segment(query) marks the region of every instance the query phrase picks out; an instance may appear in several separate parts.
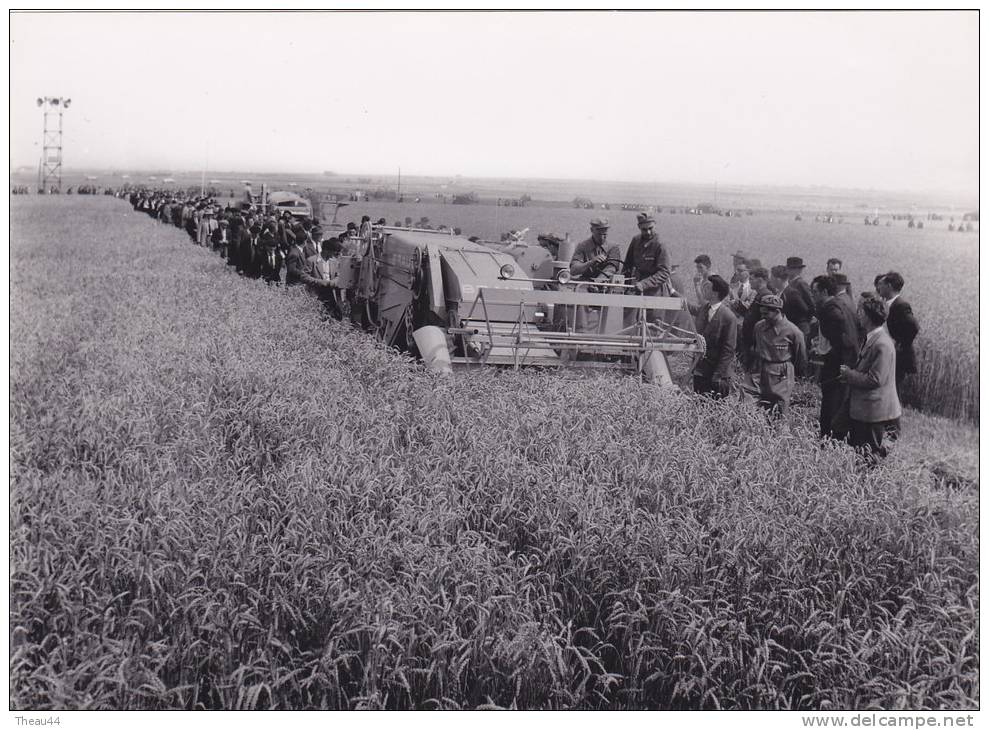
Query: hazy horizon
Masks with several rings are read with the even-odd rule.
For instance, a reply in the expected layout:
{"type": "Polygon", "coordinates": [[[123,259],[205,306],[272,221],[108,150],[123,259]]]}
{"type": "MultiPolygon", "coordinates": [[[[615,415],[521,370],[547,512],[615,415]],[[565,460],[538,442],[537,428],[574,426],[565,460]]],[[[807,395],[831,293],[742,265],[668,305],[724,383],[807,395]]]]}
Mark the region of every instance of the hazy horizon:
{"type": "Polygon", "coordinates": [[[65,169],[200,170],[317,175],[328,169],[343,175],[403,176],[582,181],[671,185],[835,189],[978,198],[978,13],[966,12],[536,12],[465,12],[11,13],[10,169],[38,165],[42,118],[34,99],[47,94],[73,98],[64,116],[65,169]],[[59,47],[62,61],[52,62],[50,48],[59,47]]]}
{"type": "MultiPolygon", "coordinates": [[[[932,198],[945,203],[950,199],[955,202],[978,207],[979,199],[977,194],[935,190],[874,188],[810,184],[806,185],[790,185],[770,183],[722,183],[680,180],[630,180],[550,176],[546,177],[494,175],[463,175],[458,173],[424,174],[402,171],[402,181],[418,179],[439,180],[452,180],[557,182],[569,184],[584,183],[592,184],[698,188],[729,190],[766,190],[795,194],[805,191],[819,191],[835,193],[861,193],[932,198]]],[[[308,177],[318,177],[328,182],[341,178],[397,178],[397,172],[357,171],[322,171],[246,169],[235,170],[208,170],[205,175],[209,179],[224,175],[239,178],[248,175],[271,175],[281,177],[299,176],[301,181],[308,177]]],[[[195,176],[198,181],[202,170],[163,166],[151,168],[129,168],[64,166],[65,175],[100,172],[111,175],[136,174],[195,176]]],[[[13,174],[36,174],[36,169],[21,165],[13,174]]],[[[240,184],[240,179],[228,179],[222,182],[240,184]]],[[[253,181],[260,184],[263,180],[253,181]]]]}

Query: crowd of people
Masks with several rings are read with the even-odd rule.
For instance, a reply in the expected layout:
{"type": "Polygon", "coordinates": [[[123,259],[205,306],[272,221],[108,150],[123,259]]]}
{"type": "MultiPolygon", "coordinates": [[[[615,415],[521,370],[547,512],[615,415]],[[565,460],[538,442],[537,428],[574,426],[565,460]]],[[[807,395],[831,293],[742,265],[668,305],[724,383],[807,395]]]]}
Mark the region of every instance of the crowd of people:
{"type": "Polygon", "coordinates": [[[790,255],[784,264],[764,266],[762,261],[739,250],[733,255],[732,272],[728,280],[714,272],[711,256],[701,253],[694,258],[695,273],[688,284],[672,260],[669,246],[656,236],[654,218],[646,212],[636,216],[640,233],[632,239],[623,259],[617,244],[607,243],[608,220],[597,218],[590,222],[591,236],[577,245],[570,268],[575,279],[603,286],[620,271],[635,294],[684,297],[684,306],[694,317],[695,330],[705,338],[706,353],[693,365],[693,390],[717,399],[733,394],[779,415],[787,412],[798,376],[816,378],[821,390],[820,436],[849,442],[873,460],[886,455],[888,441],[895,441],[900,432],[900,398],[905,378],[917,371],[913,343],[920,329],[909,303],[903,298],[904,278],[894,270],[874,277],[874,291],[862,293],[856,301],[840,258],[828,258],[823,272],[807,282],[803,258],[790,255]]]}
{"type": "MultiPolygon", "coordinates": [[[[840,258],[828,258],[822,273],[806,281],[804,260],[797,255],[769,267],[741,250],[732,255],[732,273],[727,279],[715,272],[710,255],[700,254],[693,259],[694,275],[688,282],[672,259],[670,247],[657,236],[653,215],[643,211],[637,215],[638,234],[632,238],[623,257],[617,244],[608,242],[609,220],[597,217],[590,222],[590,236],[575,247],[570,263],[571,276],[592,290],[622,280],[629,295],[680,297],[696,331],[705,338],[706,352],[692,367],[693,390],[713,398],[737,397],[781,416],[787,412],[798,376],[816,378],[821,392],[819,423],[821,437],[847,441],[874,460],[887,454],[887,443],[899,437],[901,408],[899,395],[906,377],[917,371],[913,343],[920,327],[903,295],[904,278],[894,270],[874,277],[874,291],[861,293],[856,301],[840,258]]],[[[160,222],[184,229],[195,244],[214,250],[241,275],[279,285],[292,286],[304,285],[322,301],[329,316],[341,319],[347,308],[347,296],[339,287],[339,256],[354,254],[372,226],[368,215],[326,241],[319,223],[284,212],[266,212],[250,204],[220,206],[213,197],[184,196],[170,192],[138,189],[126,193],[132,206],[160,222]]],[[[537,241],[558,257],[562,237],[543,233],[537,241]]],[[[594,307],[578,313],[577,328],[594,329],[594,307]]],[[[648,310],[649,321],[657,322],[666,317],[658,310],[648,310]]],[[[673,313],[669,323],[685,312],[673,313]]]]}
{"type": "Polygon", "coordinates": [[[145,213],[163,225],[172,225],[186,231],[194,244],[213,250],[241,276],[262,280],[273,286],[304,286],[319,298],[329,316],[342,320],[348,305],[339,285],[339,256],[356,253],[360,240],[371,227],[370,217],[364,215],[360,225],[350,222],[344,231],[325,239],[321,226],[308,217],[298,217],[287,211],[264,211],[261,206],[245,203],[237,205],[221,205],[211,196],[188,196],[165,190],[137,189],[124,193],[135,210],[145,213]]]}

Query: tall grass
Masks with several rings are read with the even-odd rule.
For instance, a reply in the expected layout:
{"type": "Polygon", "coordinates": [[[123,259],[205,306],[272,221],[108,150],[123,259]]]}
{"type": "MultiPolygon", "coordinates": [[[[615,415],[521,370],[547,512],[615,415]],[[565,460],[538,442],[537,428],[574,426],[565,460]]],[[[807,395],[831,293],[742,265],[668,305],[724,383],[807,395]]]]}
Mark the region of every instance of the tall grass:
{"type": "Polygon", "coordinates": [[[979,666],[976,494],[962,488],[932,490],[926,474],[892,465],[862,473],[846,448],[820,448],[801,420],[775,427],[752,413],[608,376],[472,371],[444,380],[341,325],[321,322],[313,301],[234,276],[175,228],[159,228],[118,201],[33,200],[12,208],[11,288],[11,708],[694,708],[957,708],[978,706],[979,666]]]}

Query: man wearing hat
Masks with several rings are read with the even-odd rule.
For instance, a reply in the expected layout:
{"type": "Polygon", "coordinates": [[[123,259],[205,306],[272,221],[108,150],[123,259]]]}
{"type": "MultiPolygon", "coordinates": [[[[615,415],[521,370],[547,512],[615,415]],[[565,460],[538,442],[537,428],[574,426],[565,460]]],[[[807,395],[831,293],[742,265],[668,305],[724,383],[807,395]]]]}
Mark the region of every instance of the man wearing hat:
{"type": "Polygon", "coordinates": [[[759,406],[784,416],[789,404],[797,373],[803,374],[807,365],[807,350],[804,334],[782,314],[784,305],[780,296],[769,294],[761,297],[758,301],[763,317],[755,326],[753,333],[753,353],[759,368],[759,406]]]}
{"type": "Polygon", "coordinates": [[[754,268],[751,272],[750,280],[755,293],[752,304],[743,316],[739,329],[739,340],[737,350],[739,359],[744,371],[740,385],[741,400],[754,404],[758,401],[760,392],[759,381],[760,364],[754,353],[754,332],[755,326],[762,318],[761,309],[758,303],[762,297],[773,293],[768,287],[770,273],[762,266],[754,268]]]}
{"type": "Polygon", "coordinates": [[[850,283],[846,275],[840,271],[832,275],[832,277],[838,288],[838,297],[846,302],[854,315],[855,305],[850,283]]]}
{"type": "Polygon", "coordinates": [[[802,258],[795,256],[787,257],[786,267],[788,272],[788,282],[782,293],[784,315],[803,332],[806,338],[810,336],[811,330],[811,322],[815,315],[815,307],[813,295],[807,282],[801,278],[805,267],[802,258]]]}
{"type": "Polygon", "coordinates": [[[320,254],[310,257],[307,262],[307,268],[301,277],[309,290],[316,295],[329,315],[338,320],[343,318],[342,298],[339,286],[339,258],[342,248],[338,238],[332,238],[321,242],[320,254]]]}
{"type": "Polygon", "coordinates": [[[735,259],[734,266],[734,271],[730,285],[730,304],[737,317],[743,318],[755,299],[756,291],[750,283],[750,274],[747,259],[735,259]]]}
{"type": "Polygon", "coordinates": [[[210,245],[213,231],[217,229],[218,225],[214,216],[215,211],[212,206],[207,206],[202,209],[198,225],[198,229],[197,233],[198,237],[197,243],[203,247],[209,247],[210,245]]]}
{"type": "Polygon", "coordinates": [[[585,281],[608,282],[617,271],[622,262],[620,250],[617,245],[607,246],[609,223],[607,219],[595,218],[590,222],[591,236],[577,245],[570,263],[570,271],[576,279],[585,281]]]}
{"type": "MultiPolygon", "coordinates": [[[[608,220],[603,218],[594,218],[590,223],[591,236],[577,245],[570,263],[570,271],[577,280],[588,282],[605,283],[611,281],[612,276],[616,274],[622,262],[620,248],[616,245],[607,245],[607,239],[609,224],[608,220]]],[[[600,320],[600,307],[579,306],[576,312],[576,331],[596,331],[600,320]]]]}
{"type": "MultiPolygon", "coordinates": [[[[678,295],[670,285],[670,252],[667,246],[661,243],[655,232],[655,219],[649,214],[644,212],[637,215],[637,223],[640,233],[632,238],[627,251],[622,272],[635,287],[629,293],[651,296],[671,296],[678,295]]],[[[626,309],[626,324],[631,323],[638,316],[635,309],[626,309]]],[[[658,317],[657,310],[647,310],[647,321],[654,322],[658,317]]]]}
{"type": "Polygon", "coordinates": [[[217,226],[213,231],[211,235],[211,245],[214,251],[219,251],[221,258],[226,258],[227,254],[227,247],[229,243],[229,224],[225,216],[221,214],[217,222],[217,226]]]}
{"type": "Polygon", "coordinates": [[[840,367],[844,365],[850,367],[855,366],[859,349],[857,323],[855,313],[841,302],[837,294],[837,284],[832,276],[816,276],[810,284],[815,297],[821,335],[814,340],[822,365],[819,375],[819,382],[821,390],[821,403],[819,419],[820,435],[824,438],[831,437],[841,441],[847,436],[847,427],[840,413],[842,405],[846,402],[848,394],[847,386],[839,380],[840,367]]]}

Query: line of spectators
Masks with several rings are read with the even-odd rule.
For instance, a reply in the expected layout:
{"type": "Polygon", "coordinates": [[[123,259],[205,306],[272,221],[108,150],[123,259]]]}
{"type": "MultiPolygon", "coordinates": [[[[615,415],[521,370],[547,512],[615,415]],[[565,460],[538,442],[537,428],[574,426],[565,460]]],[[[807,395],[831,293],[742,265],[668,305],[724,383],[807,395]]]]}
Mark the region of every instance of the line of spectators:
{"type": "MultiPolygon", "coordinates": [[[[186,197],[170,191],[137,189],[125,194],[134,209],[145,213],[163,225],[172,225],[186,231],[194,244],[213,250],[243,277],[262,280],[273,286],[304,286],[322,301],[329,315],[337,319],[344,317],[346,302],[339,288],[339,256],[343,253],[355,253],[361,229],[352,222],[338,235],[324,240],[324,232],[319,224],[306,217],[295,217],[289,212],[263,212],[258,206],[247,204],[221,206],[212,196],[186,197]]],[[[370,226],[369,218],[365,216],[362,225],[370,226]]]]}

